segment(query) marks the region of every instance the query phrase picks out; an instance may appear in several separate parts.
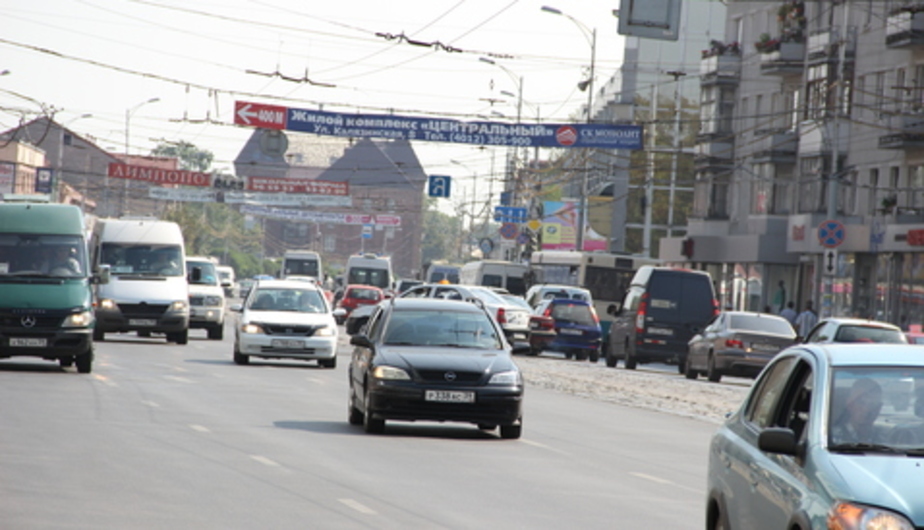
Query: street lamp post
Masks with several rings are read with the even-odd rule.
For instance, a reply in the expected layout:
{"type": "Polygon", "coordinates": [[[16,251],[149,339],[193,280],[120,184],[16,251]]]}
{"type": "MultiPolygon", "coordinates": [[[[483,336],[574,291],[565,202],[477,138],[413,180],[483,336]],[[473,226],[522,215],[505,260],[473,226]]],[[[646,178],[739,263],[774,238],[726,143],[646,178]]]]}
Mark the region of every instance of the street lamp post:
{"type": "MultiPolygon", "coordinates": [[[[548,6],[541,6],[542,11],[564,16],[573,22],[581,31],[591,48],[591,57],[589,78],[578,83],[578,88],[587,92],[586,122],[591,124],[593,103],[595,68],[596,44],[596,28],[591,29],[573,17],[556,8],[548,6]]],[[[587,221],[587,208],[588,182],[590,166],[590,150],[588,148],[584,158],[584,169],[582,173],[580,196],[579,224],[576,235],[577,241],[576,246],[578,251],[584,251],[584,234],[587,221]]]]}
{"type": "MultiPolygon", "coordinates": [[[[131,116],[143,105],[160,101],[159,97],[153,97],[134,106],[126,110],[125,117],[125,154],[127,158],[130,154],[130,124],[131,116]]],[[[127,203],[128,185],[128,180],[124,180],[123,185],[122,196],[120,202],[120,213],[124,215],[127,203]]],[[[108,181],[107,183],[107,194],[108,192],[108,181]]],[[[108,197],[107,199],[107,209],[108,207],[108,197]]]]}

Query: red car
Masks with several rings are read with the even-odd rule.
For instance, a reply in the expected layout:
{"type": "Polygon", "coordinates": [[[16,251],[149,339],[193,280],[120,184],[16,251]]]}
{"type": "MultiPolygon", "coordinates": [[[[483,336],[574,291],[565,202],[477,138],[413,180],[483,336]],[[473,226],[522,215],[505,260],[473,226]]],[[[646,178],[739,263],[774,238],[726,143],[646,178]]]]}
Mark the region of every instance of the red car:
{"type": "Polygon", "coordinates": [[[384,292],[381,288],[373,286],[356,284],[347,286],[337,306],[344,311],[342,315],[338,314],[337,317],[338,323],[342,324],[351,311],[361,305],[372,305],[377,304],[386,298],[384,292]]]}

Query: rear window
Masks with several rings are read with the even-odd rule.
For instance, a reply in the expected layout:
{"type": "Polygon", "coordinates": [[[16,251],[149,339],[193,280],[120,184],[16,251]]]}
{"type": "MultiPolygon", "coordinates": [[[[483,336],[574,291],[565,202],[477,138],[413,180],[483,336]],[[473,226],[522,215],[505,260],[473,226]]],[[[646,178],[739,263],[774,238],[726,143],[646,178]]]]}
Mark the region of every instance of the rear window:
{"type": "Polygon", "coordinates": [[[839,327],[833,342],[862,342],[885,343],[906,343],[901,331],[873,326],[861,326],[845,325],[839,327]]]}
{"type": "Polygon", "coordinates": [[[678,271],[654,271],[650,278],[647,289],[648,296],[647,313],[653,319],[663,322],[696,322],[705,323],[712,319],[714,308],[714,295],[709,277],[701,274],[678,271]]]}
{"type": "Polygon", "coordinates": [[[366,300],[379,300],[379,292],[371,289],[361,289],[351,289],[350,293],[347,296],[351,298],[366,300]]]}
{"type": "Polygon", "coordinates": [[[770,316],[742,315],[731,315],[729,328],[739,330],[756,331],[791,336],[795,336],[794,330],[788,321],[770,316]]]}
{"type": "Polygon", "coordinates": [[[558,303],[552,305],[551,317],[558,323],[570,323],[584,325],[594,325],[596,322],[589,306],[564,303],[558,303]]]}

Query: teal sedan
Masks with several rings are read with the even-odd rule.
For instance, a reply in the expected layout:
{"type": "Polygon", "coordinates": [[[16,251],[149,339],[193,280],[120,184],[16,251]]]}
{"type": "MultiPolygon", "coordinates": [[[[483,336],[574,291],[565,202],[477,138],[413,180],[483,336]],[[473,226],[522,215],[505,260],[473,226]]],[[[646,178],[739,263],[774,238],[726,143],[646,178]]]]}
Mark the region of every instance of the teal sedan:
{"type": "Polygon", "coordinates": [[[760,374],[744,402],[716,432],[709,449],[706,521],[708,529],[894,529],[898,530],[924,528],[924,402],[924,359],[919,346],[896,344],[803,344],[790,347],[775,357],[760,374]]]}

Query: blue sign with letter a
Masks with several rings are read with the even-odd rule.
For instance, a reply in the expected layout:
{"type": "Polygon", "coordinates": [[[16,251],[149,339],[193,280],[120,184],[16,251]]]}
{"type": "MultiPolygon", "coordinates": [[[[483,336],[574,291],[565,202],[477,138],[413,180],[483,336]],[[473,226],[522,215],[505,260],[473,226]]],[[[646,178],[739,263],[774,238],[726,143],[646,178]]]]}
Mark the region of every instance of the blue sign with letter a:
{"type": "Polygon", "coordinates": [[[431,175],[428,180],[428,194],[430,197],[445,198],[450,198],[451,194],[451,176],[431,175]]]}

